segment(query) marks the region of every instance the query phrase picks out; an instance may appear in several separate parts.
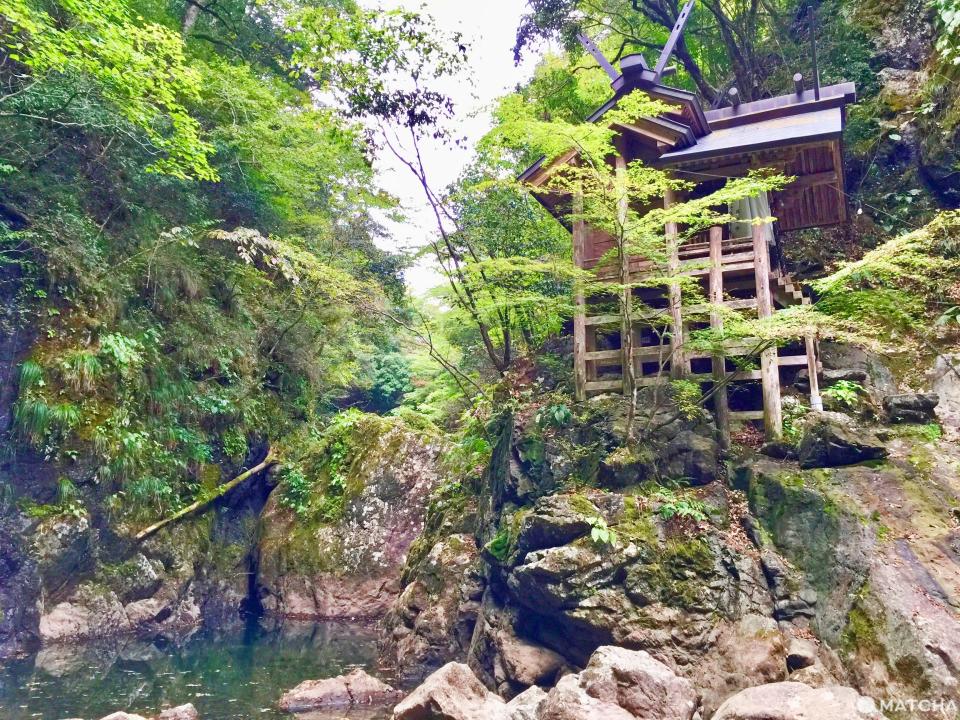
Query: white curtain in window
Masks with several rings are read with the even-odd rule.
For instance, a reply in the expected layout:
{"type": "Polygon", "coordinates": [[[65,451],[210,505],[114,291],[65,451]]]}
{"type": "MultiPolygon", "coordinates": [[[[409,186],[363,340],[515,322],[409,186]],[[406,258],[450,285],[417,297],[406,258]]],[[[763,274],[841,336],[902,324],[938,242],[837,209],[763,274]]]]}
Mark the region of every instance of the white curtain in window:
{"type": "MultiPolygon", "coordinates": [[[[738,221],[730,222],[730,236],[736,238],[752,236],[753,219],[758,218],[771,218],[771,211],[767,193],[764,191],[755,196],[732,202],[729,207],[730,214],[738,218],[738,221]]],[[[762,226],[768,243],[773,244],[774,236],[772,223],[767,223],[762,226]]]]}

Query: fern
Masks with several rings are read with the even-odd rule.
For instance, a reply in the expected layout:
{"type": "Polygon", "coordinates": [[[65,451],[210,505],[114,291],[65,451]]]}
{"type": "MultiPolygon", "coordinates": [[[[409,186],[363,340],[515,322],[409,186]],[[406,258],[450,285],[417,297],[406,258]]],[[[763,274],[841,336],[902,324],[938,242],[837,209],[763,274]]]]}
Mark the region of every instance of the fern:
{"type": "Polygon", "coordinates": [[[92,392],[97,382],[103,374],[103,365],[97,354],[85,349],[77,349],[68,353],[62,363],[64,379],[71,388],[79,392],[92,392]]]}
{"type": "Polygon", "coordinates": [[[29,440],[36,445],[43,439],[51,425],[51,409],[42,399],[29,397],[22,397],[14,404],[14,425],[20,436],[29,440]]]}
{"type": "Polygon", "coordinates": [[[21,394],[36,386],[43,384],[43,368],[36,362],[32,360],[28,360],[23,362],[20,368],[19,379],[19,387],[21,394]]]}
{"type": "Polygon", "coordinates": [[[50,419],[52,425],[63,431],[67,431],[75,427],[79,424],[81,415],[79,409],[74,404],[67,402],[63,402],[49,407],[50,419]]]}

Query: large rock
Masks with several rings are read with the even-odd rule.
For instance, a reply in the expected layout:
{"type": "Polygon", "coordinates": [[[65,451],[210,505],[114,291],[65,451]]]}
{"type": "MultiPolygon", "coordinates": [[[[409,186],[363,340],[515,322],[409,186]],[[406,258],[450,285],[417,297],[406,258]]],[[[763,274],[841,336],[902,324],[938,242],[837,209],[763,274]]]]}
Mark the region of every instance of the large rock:
{"type": "Polygon", "coordinates": [[[801,468],[833,467],[852,464],[886,457],[887,450],[882,441],[872,432],[857,427],[851,418],[840,413],[830,412],[814,412],[807,416],[804,421],[804,431],[798,449],[798,457],[801,468]]]}
{"type": "Polygon", "coordinates": [[[541,688],[537,686],[532,686],[515,697],[507,703],[507,709],[510,720],[536,720],[539,716],[540,707],[548,694],[541,688]]]}
{"type": "MultiPolygon", "coordinates": [[[[868,381],[868,375],[866,370],[862,368],[842,368],[838,369],[826,369],[818,374],[820,388],[829,387],[843,381],[857,383],[863,385],[868,381]]],[[[809,392],[810,388],[809,381],[809,372],[807,368],[802,368],[795,375],[794,387],[804,393],[809,392]]]]}
{"type": "Polygon", "coordinates": [[[110,566],[101,570],[107,585],[116,592],[122,602],[127,603],[147,599],[154,595],[162,584],[164,567],[159,560],[150,560],[142,553],[136,553],[130,560],[115,566],[110,566]]]}
{"type": "Polygon", "coordinates": [[[356,705],[385,705],[399,697],[399,693],[392,687],[358,668],[345,675],[332,678],[304,681],[291,690],[284,693],[278,704],[280,709],[290,712],[301,712],[323,708],[340,708],[356,705]]]}
{"type": "Polygon", "coordinates": [[[384,634],[383,653],[386,662],[395,666],[399,677],[406,682],[418,681],[448,662],[461,660],[466,656],[476,624],[484,588],[483,565],[473,535],[456,532],[435,542],[424,555],[418,555],[404,571],[405,586],[383,621],[384,634]]]}
{"type": "Polygon", "coordinates": [[[856,346],[829,341],[820,342],[820,353],[825,373],[856,373],[858,377],[865,377],[865,387],[878,402],[883,395],[895,393],[897,388],[893,374],[879,356],[856,346]]]}
{"type": "Polygon", "coordinates": [[[46,595],[61,596],[64,588],[68,588],[82,575],[93,568],[96,557],[93,551],[93,533],[89,516],[85,514],[60,514],[43,520],[32,533],[33,541],[33,551],[46,595]]]}
{"type": "Polygon", "coordinates": [[[853,688],[838,686],[815,688],[796,682],[781,682],[746,689],[724,702],[713,717],[714,720],[882,720],[884,716],[877,710],[873,700],[862,696],[853,688]]]}
{"type": "Polygon", "coordinates": [[[468,663],[471,668],[487,686],[495,689],[501,696],[509,699],[533,685],[552,686],[560,673],[568,668],[567,662],[562,655],[540,644],[518,636],[518,630],[523,631],[523,622],[516,609],[499,606],[489,592],[484,599],[470,648],[468,663]]]}
{"type": "Polygon", "coordinates": [[[554,678],[559,670],[567,664],[564,658],[556,652],[542,646],[512,636],[504,638],[501,643],[501,657],[507,677],[512,681],[520,685],[528,686],[544,684],[549,684],[554,678]]]}
{"type": "Polygon", "coordinates": [[[691,720],[697,708],[698,698],[693,685],[689,680],[679,677],[668,667],[643,651],[635,651],[613,646],[603,646],[595,652],[586,668],[579,675],[579,685],[589,695],[604,703],[619,706],[636,718],[656,718],[660,720],[691,720]]]}
{"type": "MultiPolygon", "coordinates": [[[[932,474],[921,462],[918,467],[889,464],[879,468],[854,466],[804,473],[770,462],[755,462],[748,490],[751,510],[762,525],[763,533],[798,573],[794,589],[784,588],[787,593],[803,592],[805,584],[818,595],[808,622],[822,643],[818,662],[797,671],[805,682],[820,683],[832,677],[871,696],[898,701],[921,697],[937,697],[960,703],[960,619],[956,613],[960,568],[956,559],[960,545],[954,533],[943,533],[955,523],[940,494],[960,484],[956,470],[946,466],[932,474]],[[897,539],[877,541],[879,529],[890,527],[897,539]],[[827,645],[842,651],[843,667],[833,661],[827,645]],[[922,496],[915,494],[917,486],[925,488],[922,496]],[[877,517],[876,525],[864,518],[877,517]]],[[[899,447],[898,452],[922,460],[926,441],[899,447]]],[[[949,443],[943,443],[936,454],[956,452],[949,443]]],[[[810,658],[793,657],[792,664],[801,664],[810,658]]]]}
{"type": "Polygon", "coordinates": [[[883,401],[884,409],[890,422],[895,423],[928,423],[935,420],[935,409],[939,402],[939,396],[935,394],[900,394],[886,396],[883,401]]]}
{"type": "MultiPolygon", "coordinates": [[[[192,703],[182,705],[165,709],[150,720],[199,720],[199,714],[192,703]]],[[[123,711],[117,711],[100,719],[103,720],[146,720],[148,719],[138,714],[130,713],[123,711]]]]}
{"type": "Polygon", "coordinates": [[[305,522],[281,502],[280,492],[273,492],[262,515],[259,550],[258,595],[265,612],[274,616],[309,618],[373,618],[383,616],[400,593],[399,578],[408,550],[425,525],[426,499],[441,480],[438,462],[443,445],[407,428],[402,422],[366,415],[352,430],[349,456],[343,462],[346,492],[341,516],[333,520],[305,522]]]}
{"type": "Polygon", "coordinates": [[[579,495],[558,495],[542,498],[535,503],[530,513],[524,515],[520,525],[517,541],[517,548],[523,555],[531,551],[564,545],[588,534],[591,530],[591,520],[601,516],[601,512],[586,497],[579,495]]]}
{"type": "Polygon", "coordinates": [[[538,720],[635,720],[634,715],[616,704],[593,697],[580,684],[578,676],[568,675],[561,679],[539,706],[538,720]]]}
{"type": "Polygon", "coordinates": [[[192,703],[187,704],[165,709],[158,714],[155,720],[198,720],[199,714],[192,703]]]}
{"type": "Polygon", "coordinates": [[[132,627],[123,607],[115,593],[93,584],[81,585],[66,601],[57,604],[40,618],[39,629],[41,640],[45,643],[72,642],[113,635],[119,635],[130,631],[132,627]]]}
{"type": "Polygon", "coordinates": [[[928,375],[931,390],[937,394],[940,400],[936,409],[936,414],[941,422],[955,433],[960,429],[960,355],[955,354],[939,355],[928,375]]]}
{"type": "Polygon", "coordinates": [[[467,665],[459,663],[449,663],[430,676],[417,688],[394,708],[393,720],[507,720],[509,716],[505,702],[487,689],[474,674],[467,665]]]}
{"type": "Polygon", "coordinates": [[[25,653],[39,644],[39,632],[41,583],[35,560],[30,552],[27,538],[29,523],[21,515],[14,513],[4,516],[0,510],[0,660],[25,653]]]}

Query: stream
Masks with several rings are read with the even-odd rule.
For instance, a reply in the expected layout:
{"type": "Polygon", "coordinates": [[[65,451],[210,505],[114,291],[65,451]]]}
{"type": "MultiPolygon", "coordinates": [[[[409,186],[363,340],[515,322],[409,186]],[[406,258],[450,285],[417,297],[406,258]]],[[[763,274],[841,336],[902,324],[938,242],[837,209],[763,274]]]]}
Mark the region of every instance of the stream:
{"type": "Polygon", "coordinates": [[[94,720],[120,709],[150,716],[166,705],[194,704],[203,720],[273,720],[292,717],[275,709],[281,694],[306,679],[333,677],[356,667],[376,671],[376,630],[370,627],[340,623],[288,622],[273,630],[253,621],[232,631],[202,631],[180,645],[165,645],[129,640],[44,649],[28,658],[0,666],[0,717],[4,720],[59,720],[70,717],[94,720]]]}

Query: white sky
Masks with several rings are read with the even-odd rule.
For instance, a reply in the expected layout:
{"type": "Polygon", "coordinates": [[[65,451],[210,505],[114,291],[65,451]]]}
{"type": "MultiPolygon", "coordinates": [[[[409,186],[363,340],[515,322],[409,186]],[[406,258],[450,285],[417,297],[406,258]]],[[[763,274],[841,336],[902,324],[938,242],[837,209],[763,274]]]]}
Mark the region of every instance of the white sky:
{"type": "MultiPolygon", "coordinates": [[[[434,190],[440,190],[455,179],[471,158],[473,145],[490,127],[489,109],[495,99],[507,93],[532,74],[535,63],[534,53],[519,67],[514,66],[512,49],[519,20],[526,7],[526,0],[380,0],[379,7],[400,7],[424,12],[432,16],[441,30],[461,32],[469,46],[468,67],[456,78],[440,87],[455,103],[455,134],[467,137],[467,146],[454,148],[429,140],[422,143],[423,158],[434,190]]],[[[382,188],[399,198],[407,218],[405,223],[386,223],[392,237],[385,245],[390,249],[422,248],[429,236],[436,233],[435,223],[416,180],[387,150],[375,162],[382,188]]],[[[413,293],[420,295],[440,282],[440,277],[426,262],[406,271],[407,285],[413,293]]]]}

